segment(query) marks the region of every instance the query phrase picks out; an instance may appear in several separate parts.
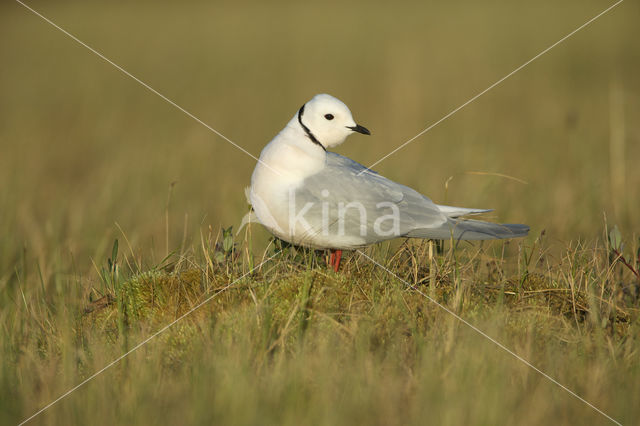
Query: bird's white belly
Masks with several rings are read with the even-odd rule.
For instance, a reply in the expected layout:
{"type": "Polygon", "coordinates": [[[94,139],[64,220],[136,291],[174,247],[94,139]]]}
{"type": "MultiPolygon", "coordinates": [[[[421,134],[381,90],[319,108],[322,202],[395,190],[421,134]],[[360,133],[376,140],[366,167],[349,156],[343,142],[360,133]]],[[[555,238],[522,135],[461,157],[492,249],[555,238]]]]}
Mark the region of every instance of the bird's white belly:
{"type": "Polygon", "coordinates": [[[325,248],[344,249],[356,248],[366,245],[366,240],[360,235],[358,230],[340,228],[337,224],[328,219],[321,203],[316,203],[303,206],[295,202],[295,189],[299,183],[272,179],[254,179],[250,195],[253,208],[259,221],[275,236],[293,244],[321,249],[325,248]]]}

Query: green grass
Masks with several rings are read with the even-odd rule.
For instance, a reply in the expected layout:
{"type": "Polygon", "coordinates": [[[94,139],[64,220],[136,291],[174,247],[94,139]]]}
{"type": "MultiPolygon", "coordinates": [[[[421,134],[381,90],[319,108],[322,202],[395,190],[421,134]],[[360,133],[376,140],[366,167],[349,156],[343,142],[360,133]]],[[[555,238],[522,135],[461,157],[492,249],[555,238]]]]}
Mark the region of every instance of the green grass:
{"type": "Polygon", "coordinates": [[[4,311],[3,362],[2,378],[4,423],[21,420],[173,321],[180,321],[41,415],[38,421],[110,424],[116,422],[274,424],[320,423],[423,424],[426,420],[441,423],[606,423],[603,417],[429,301],[426,294],[464,318],[618,420],[628,422],[638,416],[637,398],[640,375],[637,360],[639,331],[638,282],[624,265],[610,261],[607,248],[584,244],[565,251],[559,264],[546,258],[542,245],[516,247],[521,254],[501,255],[502,243],[451,250],[429,257],[429,243],[408,241],[395,248],[385,246],[368,252],[400,276],[400,281],[358,254],[348,255],[339,274],[326,269],[322,253],[288,247],[273,249],[275,257],[251,272],[240,242],[228,253],[214,240],[206,240],[202,251],[182,257],[174,256],[163,266],[145,271],[129,270],[135,256],[116,254],[106,262],[102,282],[84,289],[74,280],[65,280],[58,293],[36,289],[24,296],[22,286],[4,295],[14,297],[10,312],[4,311]]]}
{"type": "MultiPolygon", "coordinates": [[[[187,423],[258,424],[475,424],[608,423],[605,418],[451,316],[424,296],[430,296],[626,425],[640,416],[638,292],[639,205],[640,111],[638,4],[627,1],[376,167],[379,172],[429,195],[435,202],[496,210],[487,219],[530,224],[532,236],[519,241],[461,245],[429,254],[429,243],[397,241],[365,251],[425,295],[420,294],[355,252],[346,255],[340,273],[329,272],[322,254],[274,244],[257,225],[231,238],[227,226],[239,224],[248,207],[243,193],[255,162],[14,2],[0,4],[0,373],[0,424],[18,423],[208,298],[204,305],[33,420],[40,424],[187,423]],[[625,247],[608,238],[616,224],[625,247]],[[612,248],[619,248],[632,268],[617,260],[612,248]]],[[[361,2],[135,3],[65,2],[29,4],[257,156],[306,99],[325,91],[344,100],[373,137],[353,137],[337,151],[369,165],[610,5],[596,0],[562,2],[405,3],[361,2]]]]}

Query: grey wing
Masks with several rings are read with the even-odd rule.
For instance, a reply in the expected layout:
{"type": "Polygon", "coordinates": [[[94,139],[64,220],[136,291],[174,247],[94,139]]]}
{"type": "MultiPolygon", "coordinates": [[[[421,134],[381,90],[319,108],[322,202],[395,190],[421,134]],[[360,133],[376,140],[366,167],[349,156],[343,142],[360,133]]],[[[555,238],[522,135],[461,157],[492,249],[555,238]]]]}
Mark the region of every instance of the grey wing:
{"type": "Polygon", "coordinates": [[[302,185],[296,189],[296,207],[301,208],[309,203],[313,204],[305,216],[314,229],[319,229],[328,224],[332,234],[341,232],[360,236],[364,245],[404,235],[415,229],[439,227],[448,222],[447,218],[431,200],[411,188],[394,182],[368,169],[359,163],[334,153],[327,152],[327,166],[320,172],[305,179],[302,185]]]}

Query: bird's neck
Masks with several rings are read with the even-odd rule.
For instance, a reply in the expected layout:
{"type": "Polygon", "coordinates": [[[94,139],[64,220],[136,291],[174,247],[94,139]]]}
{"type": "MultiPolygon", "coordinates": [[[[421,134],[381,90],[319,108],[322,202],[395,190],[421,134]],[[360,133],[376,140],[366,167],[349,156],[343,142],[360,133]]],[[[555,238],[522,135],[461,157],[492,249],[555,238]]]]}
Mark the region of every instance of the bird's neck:
{"type": "Polygon", "coordinates": [[[292,119],[285,127],[261,152],[259,167],[268,169],[270,173],[279,174],[297,180],[318,172],[325,166],[326,160],[326,151],[320,146],[312,141],[299,123],[296,115],[292,119]]]}
{"type": "Polygon", "coordinates": [[[326,149],[303,123],[300,122],[299,116],[297,113],[288,123],[282,131],[278,134],[274,140],[280,139],[290,144],[294,144],[311,156],[321,158],[319,157],[325,158],[326,149]]]}

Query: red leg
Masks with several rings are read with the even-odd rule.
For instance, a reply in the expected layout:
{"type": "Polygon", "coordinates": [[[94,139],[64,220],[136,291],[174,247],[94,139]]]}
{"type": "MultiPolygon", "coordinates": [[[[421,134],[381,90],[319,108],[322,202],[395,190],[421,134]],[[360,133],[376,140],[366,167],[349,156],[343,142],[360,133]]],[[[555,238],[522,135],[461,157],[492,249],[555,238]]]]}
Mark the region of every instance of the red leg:
{"type": "Polygon", "coordinates": [[[335,252],[335,256],[334,271],[337,273],[339,269],[342,254],[342,250],[336,250],[335,252]]]}
{"type": "Polygon", "coordinates": [[[330,266],[334,266],[335,260],[335,252],[334,250],[330,250],[329,265],[330,266]]]}

